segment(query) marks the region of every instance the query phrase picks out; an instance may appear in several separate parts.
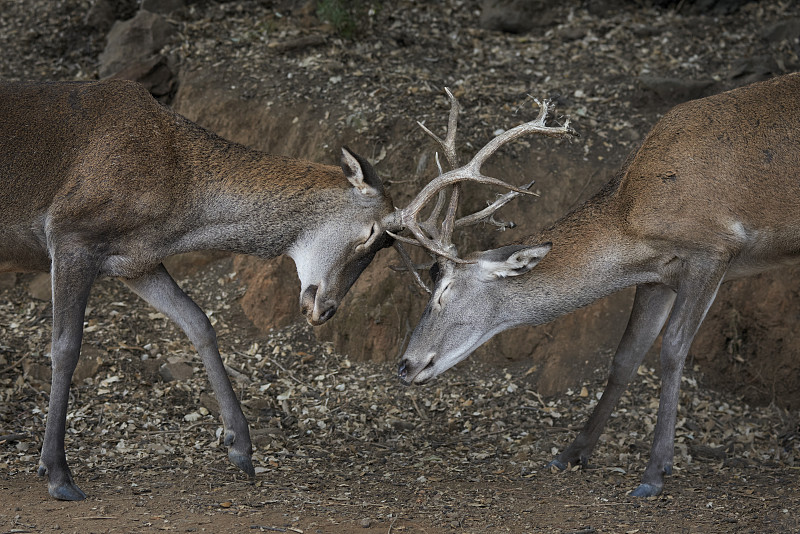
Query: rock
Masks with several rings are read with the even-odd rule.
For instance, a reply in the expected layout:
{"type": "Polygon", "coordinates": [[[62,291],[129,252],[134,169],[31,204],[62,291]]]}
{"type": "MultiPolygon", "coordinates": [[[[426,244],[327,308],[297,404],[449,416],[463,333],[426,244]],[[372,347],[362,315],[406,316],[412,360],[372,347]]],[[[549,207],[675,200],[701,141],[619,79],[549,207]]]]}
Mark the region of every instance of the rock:
{"type": "Polygon", "coordinates": [[[87,378],[92,378],[96,376],[104,360],[106,352],[100,348],[90,345],[83,345],[81,349],[81,354],[76,368],[73,374],[72,383],[77,385],[81,383],[87,378]]]}
{"type": "Polygon", "coordinates": [[[761,37],[772,43],[779,43],[785,40],[792,42],[794,42],[800,39],[800,18],[790,19],[791,20],[782,21],[767,27],[761,32],[761,37]]]}
{"type": "Polygon", "coordinates": [[[738,86],[765,80],[782,73],[782,69],[778,65],[774,58],[768,54],[756,55],[758,56],[743,57],[734,62],[730,70],[729,78],[734,81],[738,86]]]}
{"type": "Polygon", "coordinates": [[[125,21],[116,21],[107,36],[107,45],[99,57],[100,62],[99,71],[100,76],[104,78],[109,77],[136,63],[152,57],[165,45],[176,31],[175,27],[163,17],[148,11],[140,10],[132,19],[125,21]]]}
{"type": "Polygon", "coordinates": [[[142,0],[141,5],[141,9],[152,13],[163,14],[170,14],[184,8],[187,3],[183,0],[142,0]]]}
{"type": "Polygon", "coordinates": [[[103,32],[107,32],[111,28],[115,21],[115,15],[113,7],[109,0],[95,0],[92,4],[84,18],[84,23],[88,26],[99,30],[103,32]]]}
{"type": "Polygon", "coordinates": [[[160,376],[160,368],[163,363],[163,359],[156,359],[150,358],[143,360],[136,358],[133,361],[139,362],[139,366],[142,379],[148,382],[156,382],[160,376]]]}
{"type": "Polygon", "coordinates": [[[136,81],[140,83],[155,97],[163,102],[168,103],[174,95],[176,83],[176,75],[167,58],[162,55],[155,55],[151,57],[131,62],[109,78],[114,79],[123,79],[136,81]]]}
{"type": "Polygon", "coordinates": [[[188,362],[182,361],[168,361],[160,367],[159,372],[163,380],[168,382],[171,381],[186,381],[193,377],[193,367],[188,362]]]}
{"type": "Polygon", "coordinates": [[[653,5],[663,8],[671,8],[683,14],[702,14],[725,15],[733,13],[752,0],[652,0],[653,5]]]}
{"type": "Polygon", "coordinates": [[[260,329],[265,332],[273,328],[280,328],[303,319],[298,306],[299,285],[293,261],[285,256],[267,261],[248,256],[237,256],[234,261],[234,268],[242,280],[246,281],[248,286],[257,290],[247,291],[240,301],[243,310],[249,319],[260,329]]]}
{"type": "Polygon", "coordinates": [[[7,273],[0,273],[0,291],[10,289],[14,287],[16,283],[16,279],[17,277],[16,273],[9,272],[7,273]]]}
{"type": "MultiPolygon", "coordinates": [[[[87,378],[92,378],[96,376],[104,361],[106,352],[100,348],[90,345],[83,345],[78,363],[72,377],[72,384],[76,385],[80,384],[87,378]]],[[[30,357],[23,360],[23,371],[26,376],[32,379],[50,384],[51,378],[51,365],[49,361],[46,363],[37,362],[34,358],[30,357]]]]}
{"type": "Polygon", "coordinates": [[[536,27],[545,27],[553,25],[555,21],[553,12],[548,8],[550,4],[537,0],[483,0],[480,20],[480,27],[485,29],[515,33],[524,33],[536,27]]]}
{"type": "Polygon", "coordinates": [[[23,375],[28,379],[33,381],[49,383],[51,378],[51,366],[48,364],[36,362],[30,357],[29,357],[22,361],[23,375]]]}
{"type": "Polygon", "coordinates": [[[662,77],[646,75],[639,76],[639,82],[644,89],[653,93],[664,102],[673,105],[705,96],[708,90],[715,82],[709,79],[703,80],[689,80],[678,78],[662,77]]]}
{"type": "Polygon", "coordinates": [[[39,273],[28,283],[28,293],[32,298],[43,301],[50,301],[52,298],[52,290],[51,281],[49,273],[39,273]]]}
{"type": "Polygon", "coordinates": [[[202,393],[199,400],[202,407],[206,408],[211,415],[216,418],[220,415],[220,411],[218,402],[215,397],[208,393],[202,393]]]}

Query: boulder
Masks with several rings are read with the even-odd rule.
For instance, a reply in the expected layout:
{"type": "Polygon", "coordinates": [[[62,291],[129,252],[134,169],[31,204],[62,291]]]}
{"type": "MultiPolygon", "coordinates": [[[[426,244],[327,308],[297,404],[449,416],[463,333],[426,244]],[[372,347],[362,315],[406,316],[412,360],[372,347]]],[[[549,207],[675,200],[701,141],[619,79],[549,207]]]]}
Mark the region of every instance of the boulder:
{"type": "Polygon", "coordinates": [[[690,100],[700,98],[716,91],[708,91],[714,84],[714,80],[706,79],[696,80],[648,75],[643,75],[639,77],[639,83],[644,90],[653,94],[663,103],[672,106],[690,100]]]}
{"type": "Polygon", "coordinates": [[[131,20],[115,22],[107,37],[107,45],[99,57],[100,64],[99,69],[100,76],[104,78],[112,76],[135,64],[149,59],[156,55],[176,32],[175,27],[162,16],[145,10],[140,10],[131,20]]]}

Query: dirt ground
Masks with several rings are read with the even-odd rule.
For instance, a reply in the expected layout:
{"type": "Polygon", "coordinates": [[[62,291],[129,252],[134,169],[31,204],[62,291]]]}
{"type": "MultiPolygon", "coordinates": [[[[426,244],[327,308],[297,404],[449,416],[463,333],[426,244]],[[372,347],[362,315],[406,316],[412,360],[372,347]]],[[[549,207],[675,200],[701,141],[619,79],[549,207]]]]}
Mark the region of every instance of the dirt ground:
{"type": "MultiPolygon", "coordinates": [[[[644,365],[616,410],[587,469],[553,473],[544,466],[574,438],[602,392],[608,358],[599,354],[595,375],[556,395],[543,398],[532,384],[533,361],[518,360],[502,364],[471,359],[425,387],[405,388],[394,379],[394,363],[356,362],[321,342],[302,324],[264,333],[255,329],[238,304],[245,290],[229,256],[203,256],[171,265],[171,273],[213,319],[223,355],[251,425],[257,479],[248,481],[227,462],[216,405],[200,362],[183,334],[112,279],[98,282],[89,305],[81,366],[74,382],[68,419],[67,454],[77,483],[89,496],[84,502],[55,502],[36,473],[49,389],[50,310],[45,280],[35,275],[0,275],[0,532],[287,532],[322,533],[555,532],[559,533],[716,532],[800,532],[800,413],[774,405],[751,406],[725,388],[711,389],[699,366],[690,366],[683,381],[676,444],[675,472],[658,498],[630,499],[647,462],[659,391],[658,369],[644,365]]],[[[365,36],[352,42],[315,21],[284,16],[295,2],[218,2],[203,0],[172,17],[180,31],[167,50],[184,69],[212,68],[246,98],[312,102],[377,148],[396,116],[441,117],[441,109],[431,104],[445,82],[464,89],[472,97],[473,123],[489,133],[500,125],[485,113],[517,107],[530,87],[516,81],[520,70],[546,94],[560,93],[559,104],[586,131],[586,154],[596,160],[621,157],[617,145],[630,149],[672,97],[640,92],[627,78],[651,71],[689,79],[708,76],[723,88],[732,78],[775,74],[798,57],[790,41],[765,41],[761,30],[800,15],[790,2],[751,3],[727,18],[669,7],[656,10],[622,2],[595,3],[565,2],[548,13],[541,29],[522,36],[506,36],[471,26],[480,1],[400,2],[402,9],[363,13],[365,36]],[[294,42],[314,32],[327,36],[319,55],[269,45],[294,42]],[[517,57],[517,46],[533,52],[517,57]]],[[[90,2],[78,0],[0,0],[0,39],[7,54],[0,62],[3,79],[95,79],[104,34],[83,21],[90,2]]],[[[131,16],[135,2],[114,2],[120,15],[131,16]]],[[[758,348],[754,332],[746,342],[758,348]]]]}
{"type": "Polygon", "coordinates": [[[797,414],[774,407],[750,407],[731,395],[702,388],[691,369],[684,380],[677,435],[676,468],[662,496],[641,501],[625,495],[637,485],[646,461],[657,407],[658,375],[643,365],[603,436],[590,469],[551,473],[544,466],[575,435],[602,391],[604,370],[577,389],[547,400],[531,389],[525,367],[502,369],[471,360],[426,387],[404,388],[393,377],[393,364],[356,363],[317,342],[304,324],[263,335],[252,329],[234,301],[241,292],[231,258],[219,258],[181,279],[181,283],[215,321],[224,357],[251,424],[257,478],[249,482],[227,462],[216,406],[201,366],[184,336],[112,279],[99,282],[90,303],[90,319],[68,419],[67,451],[77,482],[90,497],[83,503],[53,501],[36,471],[48,391],[48,304],[31,298],[36,276],[20,275],[1,297],[0,322],[3,332],[0,417],[4,434],[18,434],[0,445],[1,532],[135,532],[157,530],[190,532],[535,532],[791,532],[800,529],[800,470],[795,459],[800,451],[797,414]],[[166,367],[176,376],[181,365],[189,372],[179,379],[166,374],[166,367]]]}

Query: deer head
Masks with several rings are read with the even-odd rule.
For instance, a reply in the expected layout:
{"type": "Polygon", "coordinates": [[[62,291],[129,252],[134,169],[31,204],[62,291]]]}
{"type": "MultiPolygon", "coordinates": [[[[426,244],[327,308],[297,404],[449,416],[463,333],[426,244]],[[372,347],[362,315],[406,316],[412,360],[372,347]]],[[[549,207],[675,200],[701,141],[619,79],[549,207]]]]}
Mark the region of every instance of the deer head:
{"type": "Polygon", "coordinates": [[[417,205],[413,202],[404,216],[412,220],[405,223],[415,238],[398,237],[398,241],[406,242],[423,247],[437,258],[431,270],[434,286],[431,296],[399,365],[399,377],[406,383],[422,383],[440,374],[465,358],[479,346],[499,332],[514,326],[505,320],[509,315],[499,311],[511,305],[503,296],[516,293],[512,291],[486,291],[480,286],[486,283],[515,284],[516,277],[529,271],[550,251],[550,244],[533,246],[513,245],[460,258],[452,241],[453,229],[486,220],[502,227],[510,224],[495,221],[492,216],[497,210],[519,194],[532,194],[527,190],[534,182],[519,188],[481,174],[481,166],[500,146],[523,135],[534,133],[555,137],[574,135],[568,121],[562,126],[546,126],[547,117],[552,108],[549,102],[539,103],[540,110],[537,118],[500,134],[484,146],[467,165],[457,167],[454,145],[458,102],[448,90],[452,110],[445,141],[426,131],[442,145],[453,170],[442,174],[430,183],[441,182],[448,185],[468,180],[505,187],[511,190],[482,211],[459,219],[455,218],[460,189],[454,186],[446,215],[440,227],[436,224],[437,208],[433,217],[422,223],[416,223],[417,205]]]}
{"type": "MultiPolygon", "coordinates": [[[[295,262],[301,285],[300,302],[301,310],[311,325],[319,325],[327,321],[335,312],[344,296],[361,273],[373,259],[378,250],[391,245],[394,239],[385,232],[385,219],[390,219],[394,211],[390,198],[386,195],[381,181],[374,169],[366,160],[344,147],[342,151],[341,167],[348,181],[352,187],[344,193],[346,199],[331,213],[323,219],[322,227],[312,227],[303,232],[288,252],[295,262]]],[[[320,199],[320,203],[326,203],[325,199],[320,199]]]]}

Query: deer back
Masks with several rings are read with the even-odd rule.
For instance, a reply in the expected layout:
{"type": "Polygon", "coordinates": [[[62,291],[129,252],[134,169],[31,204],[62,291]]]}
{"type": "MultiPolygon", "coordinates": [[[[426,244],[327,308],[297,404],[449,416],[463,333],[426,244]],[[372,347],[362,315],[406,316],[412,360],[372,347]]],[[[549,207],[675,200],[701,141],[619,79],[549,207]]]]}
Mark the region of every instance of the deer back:
{"type": "Polygon", "coordinates": [[[800,244],[800,138],[800,74],[793,74],[680,105],[669,112],[659,121],[646,138],[625,172],[617,195],[626,229],[637,238],[667,240],[689,249],[713,249],[733,256],[749,249],[772,258],[797,251],[800,244]]]}
{"type": "Polygon", "coordinates": [[[125,81],[0,84],[0,123],[5,133],[0,140],[0,200],[5,207],[0,216],[0,268],[11,270],[48,270],[55,245],[70,242],[96,253],[103,274],[133,278],[153,268],[166,256],[191,250],[222,249],[269,258],[288,252],[295,259],[301,280],[302,305],[314,323],[325,321],[378,249],[389,243],[380,224],[394,209],[375,171],[364,159],[344,150],[341,168],[267,154],[223,139],[156,102],[140,85],[125,81]]]}

